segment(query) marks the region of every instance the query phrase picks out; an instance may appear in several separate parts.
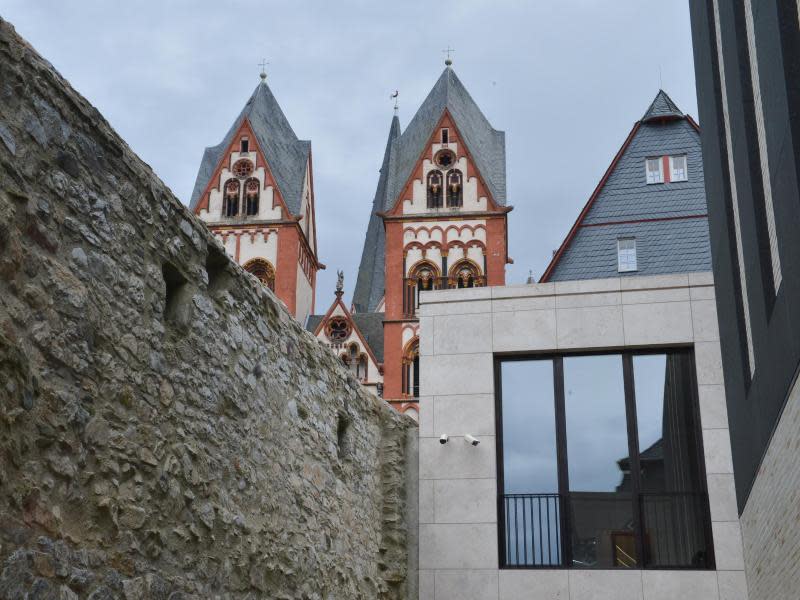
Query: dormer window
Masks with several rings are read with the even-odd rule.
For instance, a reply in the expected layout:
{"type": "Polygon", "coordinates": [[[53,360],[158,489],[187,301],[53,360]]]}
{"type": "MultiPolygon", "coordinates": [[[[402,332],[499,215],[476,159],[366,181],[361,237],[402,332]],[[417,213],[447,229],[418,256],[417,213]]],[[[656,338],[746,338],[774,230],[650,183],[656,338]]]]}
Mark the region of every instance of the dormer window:
{"type": "Polygon", "coordinates": [[[248,153],[249,151],[249,138],[245,137],[243,137],[240,141],[240,153],[248,153]]]}
{"type": "Polygon", "coordinates": [[[622,273],[627,272],[634,272],[638,270],[637,264],[636,243],[636,238],[620,238],[617,240],[618,252],[618,272],[622,273]]]}
{"type": "Polygon", "coordinates": [[[687,159],[687,155],[682,155],[678,156],[670,156],[670,166],[671,176],[670,180],[673,182],[682,181],[688,181],[687,159]]]}
{"type": "Polygon", "coordinates": [[[664,177],[661,157],[651,158],[646,159],[646,180],[647,184],[656,184],[664,182],[664,177]]]}
{"type": "Polygon", "coordinates": [[[446,146],[449,142],[449,131],[446,127],[441,130],[441,143],[446,146]]]}

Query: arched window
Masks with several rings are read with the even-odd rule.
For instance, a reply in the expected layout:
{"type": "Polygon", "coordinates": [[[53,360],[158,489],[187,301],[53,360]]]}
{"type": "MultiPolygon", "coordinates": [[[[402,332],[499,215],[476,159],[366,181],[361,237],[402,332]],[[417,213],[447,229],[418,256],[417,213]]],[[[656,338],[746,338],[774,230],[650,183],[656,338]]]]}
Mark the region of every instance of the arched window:
{"type": "Polygon", "coordinates": [[[245,185],[245,214],[248,216],[253,216],[258,214],[259,210],[260,184],[259,180],[253,177],[246,180],[245,185]]]}
{"type": "Polygon", "coordinates": [[[360,381],[367,381],[367,358],[363,353],[360,357],[358,362],[357,377],[360,381]]]}
{"type": "Polygon", "coordinates": [[[447,181],[447,207],[460,207],[463,203],[463,179],[461,171],[457,169],[453,169],[448,172],[446,177],[447,181]]]}
{"type": "Polygon", "coordinates": [[[237,215],[239,210],[240,182],[236,179],[230,179],[224,184],[223,201],[223,207],[222,212],[224,217],[232,217],[237,215]]]}
{"type": "Polygon", "coordinates": [[[341,355],[341,360],[350,370],[357,379],[362,382],[367,380],[367,359],[365,354],[361,353],[357,343],[351,343],[348,347],[346,352],[341,355]]]}
{"type": "Polygon", "coordinates": [[[403,357],[402,382],[402,391],[405,396],[415,398],[419,398],[419,386],[420,382],[419,373],[419,343],[418,338],[416,338],[407,344],[403,357]]]}
{"type": "Polygon", "coordinates": [[[427,181],[427,208],[437,208],[442,207],[443,193],[443,176],[441,172],[442,171],[434,170],[428,174],[427,181]]]}
{"type": "Polygon", "coordinates": [[[452,269],[450,275],[451,283],[458,288],[472,288],[477,284],[480,273],[477,267],[471,261],[463,260],[455,264],[452,269]]]}
{"type": "Polygon", "coordinates": [[[418,290],[430,290],[434,289],[438,275],[438,269],[431,263],[426,261],[417,264],[411,271],[411,279],[415,281],[418,290]]]}
{"type": "Polygon", "coordinates": [[[270,289],[274,291],[275,281],[275,272],[274,268],[269,261],[260,258],[256,258],[249,261],[243,265],[244,269],[255,277],[270,289]]]}

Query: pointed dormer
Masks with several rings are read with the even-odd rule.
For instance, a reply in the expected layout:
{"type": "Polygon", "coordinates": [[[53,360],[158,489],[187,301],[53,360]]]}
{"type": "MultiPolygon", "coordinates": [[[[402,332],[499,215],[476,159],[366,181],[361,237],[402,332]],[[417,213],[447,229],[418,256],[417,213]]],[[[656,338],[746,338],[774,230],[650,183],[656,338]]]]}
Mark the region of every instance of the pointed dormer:
{"type": "Polygon", "coordinates": [[[221,142],[204,152],[189,207],[205,222],[220,241],[229,255],[276,293],[294,315],[303,322],[313,310],[316,271],[324,267],[318,262],[317,253],[315,211],[310,142],[298,139],[266,81],[266,74],[262,73],[262,79],[221,142]]]}
{"type": "Polygon", "coordinates": [[[711,270],[711,258],[699,127],[689,115],[684,114],[663,90],[659,91],[641,119],[636,123],[551,261],[540,282],[684,273],[711,270]]]}
{"type": "Polygon", "coordinates": [[[343,301],[342,275],[340,272],[334,300],[325,315],[311,315],[305,327],[324,345],[331,349],[365,387],[376,395],[381,397],[383,385],[383,330],[382,315],[377,313],[350,313],[343,301]]]}

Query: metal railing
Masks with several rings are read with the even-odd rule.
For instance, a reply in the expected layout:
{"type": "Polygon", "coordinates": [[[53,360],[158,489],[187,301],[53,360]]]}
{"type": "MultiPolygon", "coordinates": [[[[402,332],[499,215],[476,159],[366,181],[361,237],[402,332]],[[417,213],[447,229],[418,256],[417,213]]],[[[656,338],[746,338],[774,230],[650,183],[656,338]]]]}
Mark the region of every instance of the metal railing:
{"type": "Polygon", "coordinates": [[[430,278],[424,281],[414,278],[404,278],[403,285],[403,315],[408,318],[414,316],[419,305],[420,293],[424,291],[476,287],[486,287],[486,276],[470,277],[468,281],[455,277],[438,277],[430,278]]]}
{"type": "Polygon", "coordinates": [[[593,493],[580,492],[569,494],[501,494],[498,507],[500,513],[502,566],[517,568],[575,567],[580,568],[686,568],[701,569],[714,567],[707,494],[677,492],[655,493],[640,493],[635,497],[629,493],[593,493]]]}
{"type": "Polygon", "coordinates": [[[561,510],[562,498],[557,494],[511,494],[502,496],[505,530],[505,566],[530,567],[560,566],[562,562],[562,543],[561,510]]]}

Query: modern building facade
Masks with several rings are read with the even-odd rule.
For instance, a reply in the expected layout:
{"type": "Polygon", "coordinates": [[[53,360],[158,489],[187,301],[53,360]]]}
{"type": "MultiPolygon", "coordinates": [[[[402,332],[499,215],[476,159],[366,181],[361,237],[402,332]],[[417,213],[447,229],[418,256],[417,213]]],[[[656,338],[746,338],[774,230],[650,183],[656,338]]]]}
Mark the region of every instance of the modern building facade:
{"type": "MultiPolygon", "coordinates": [[[[443,72],[403,132],[397,115],[392,120],[370,215],[349,320],[340,307],[310,321],[309,326],[324,344],[336,344],[329,336],[331,318],[347,321],[346,330],[354,332],[362,328],[358,321],[382,322],[382,335],[360,336],[369,340],[369,351],[358,340],[354,341],[354,352],[383,358],[378,366],[379,381],[361,380],[382,390],[382,396],[400,411],[417,417],[420,380],[418,320],[415,312],[421,290],[475,287],[504,284],[507,255],[507,216],[511,209],[506,202],[504,133],[494,129],[456,75],[448,59],[443,72]]],[[[363,376],[371,376],[368,367],[363,376]]]]}
{"type": "Polygon", "coordinates": [[[709,271],[711,267],[705,192],[699,127],[692,117],[683,113],[664,91],[660,90],[642,118],[635,123],[615,157],[541,277],[541,282],[709,271]]]}
{"type": "Polygon", "coordinates": [[[800,185],[800,5],[794,0],[694,0],[690,3],[708,204],[719,322],[738,501],[751,599],[796,598],[800,593],[798,495],[800,482],[796,448],[800,447],[800,390],[796,384],[800,358],[800,320],[797,309],[800,298],[800,185]]]}
{"type": "Polygon", "coordinates": [[[311,142],[298,139],[266,82],[266,73],[261,73],[261,81],[219,145],[205,149],[190,202],[190,209],[205,222],[233,259],[270,288],[301,323],[314,311],[316,272],[325,266],[318,261],[314,191],[312,171],[311,142]]]}
{"type": "Polygon", "coordinates": [[[419,486],[419,533],[420,599],[479,598],[483,600],[620,599],[743,600],[747,598],[739,521],[736,506],[712,275],[703,272],[426,292],[419,307],[421,371],[419,486]]]}

